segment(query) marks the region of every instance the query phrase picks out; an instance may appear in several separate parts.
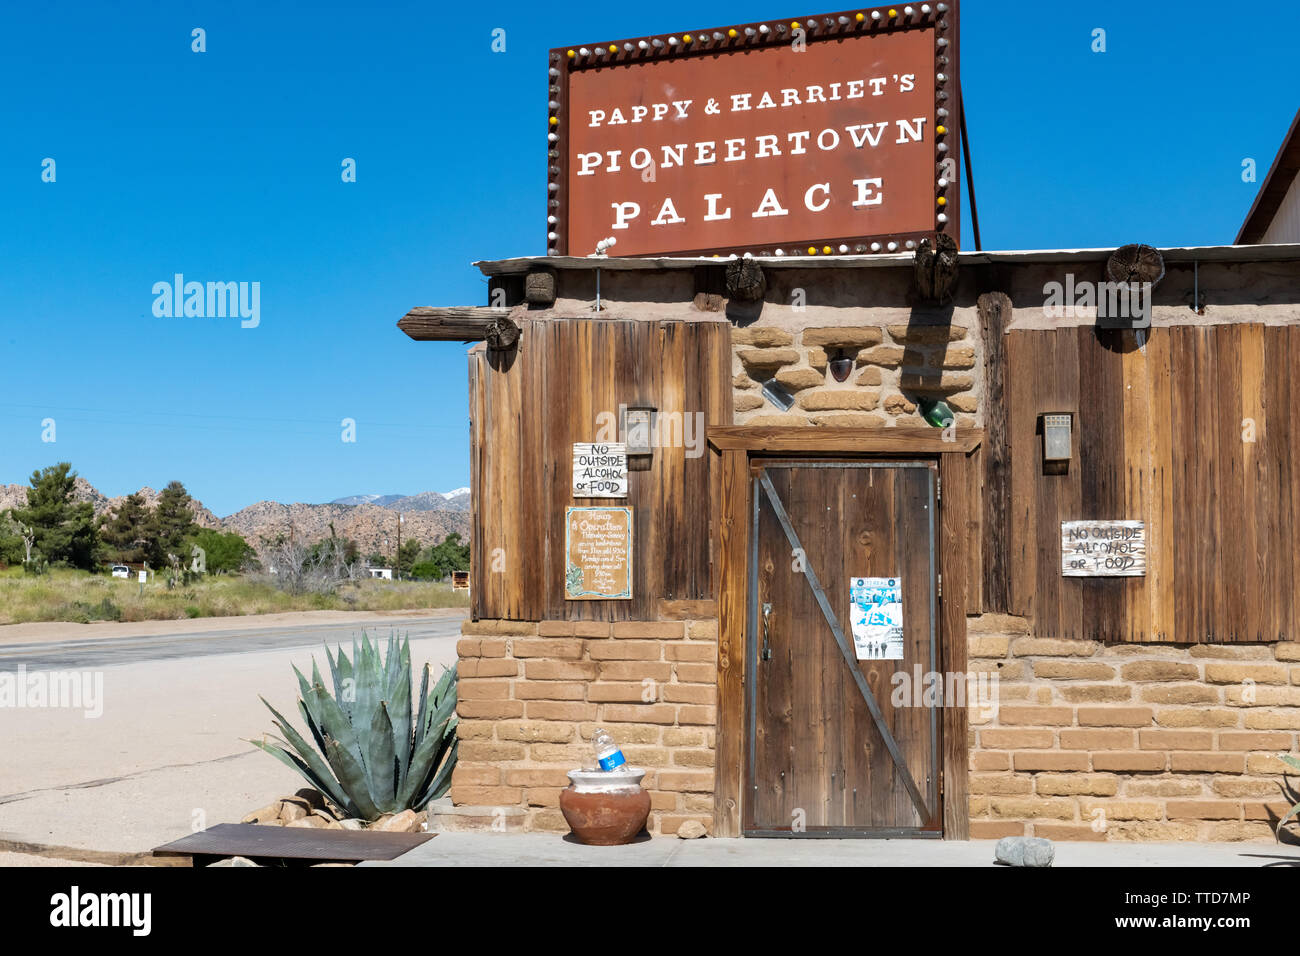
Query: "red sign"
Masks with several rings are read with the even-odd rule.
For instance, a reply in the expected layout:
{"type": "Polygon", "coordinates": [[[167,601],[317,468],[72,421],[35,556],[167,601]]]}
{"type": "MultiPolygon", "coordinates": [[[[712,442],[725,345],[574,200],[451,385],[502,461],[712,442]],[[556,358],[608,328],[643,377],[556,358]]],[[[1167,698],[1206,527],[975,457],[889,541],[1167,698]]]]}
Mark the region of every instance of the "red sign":
{"type": "Polygon", "coordinates": [[[906,251],[922,238],[944,231],[958,239],[958,93],[955,3],[904,5],[552,50],[551,67],[548,254],[590,256],[604,239],[615,238],[614,255],[741,253],[795,255],[906,251]]]}

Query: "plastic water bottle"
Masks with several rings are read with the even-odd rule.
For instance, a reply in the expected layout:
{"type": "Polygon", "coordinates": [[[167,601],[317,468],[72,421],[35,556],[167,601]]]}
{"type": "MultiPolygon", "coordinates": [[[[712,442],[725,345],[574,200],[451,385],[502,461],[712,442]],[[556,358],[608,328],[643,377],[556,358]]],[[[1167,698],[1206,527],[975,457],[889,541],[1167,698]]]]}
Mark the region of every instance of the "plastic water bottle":
{"type": "Polygon", "coordinates": [[[598,728],[594,731],[592,742],[600,769],[607,772],[612,772],[626,765],[626,760],[621,749],[607,731],[602,728],[598,728]]]}

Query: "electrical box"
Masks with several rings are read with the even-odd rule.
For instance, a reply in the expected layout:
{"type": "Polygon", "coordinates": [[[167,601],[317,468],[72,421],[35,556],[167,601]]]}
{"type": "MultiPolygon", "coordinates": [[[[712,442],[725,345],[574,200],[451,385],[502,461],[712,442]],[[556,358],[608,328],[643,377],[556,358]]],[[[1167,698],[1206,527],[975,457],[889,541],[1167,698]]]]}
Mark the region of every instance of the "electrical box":
{"type": "Polygon", "coordinates": [[[1072,423],[1072,415],[1068,413],[1046,414],[1043,417],[1044,461],[1067,461],[1071,459],[1072,445],[1071,433],[1072,423]]]}

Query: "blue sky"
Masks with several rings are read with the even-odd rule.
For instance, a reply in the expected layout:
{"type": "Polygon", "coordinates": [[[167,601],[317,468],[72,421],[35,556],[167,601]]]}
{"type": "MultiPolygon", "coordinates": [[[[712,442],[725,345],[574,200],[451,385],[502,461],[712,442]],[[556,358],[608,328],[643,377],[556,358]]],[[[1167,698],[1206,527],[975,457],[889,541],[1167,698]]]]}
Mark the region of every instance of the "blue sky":
{"type": "MultiPolygon", "coordinates": [[[[823,12],[834,4],[798,10],[789,3],[522,4],[263,3],[6,3],[0,27],[0,482],[24,482],[33,469],[66,459],[108,495],[178,479],[221,516],[259,500],[322,501],[353,493],[447,490],[469,481],[465,347],[409,341],[394,324],[413,305],[483,304],[487,285],[470,261],[543,252],[546,51],[548,47],[823,12]],[[238,320],[154,318],[151,287],[180,271],[190,279],[261,282],[261,323],[241,330],[238,320]],[[190,51],[194,27],[206,29],[207,53],[190,51]],[[357,183],[339,178],[345,156],[357,161],[357,183]],[[357,422],[356,443],[340,441],[344,417],[357,422]],[[491,52],[493,29],[506,30],[506,53],[491,52]],[[56,182],[40,181],[45,157],[56,160],[56,182]],[[41,442],[45,418],[55,419],[55,443],[41,442]]],[[[1300,4],[1237,9],[1218,3],[1013,3],[970,0],[961,7],[961,66],[985,248],[1103,247],[1138,241],[1161,245],[1230,243],[1260,184],[1241,182],[1242,159],[1256,159],[1261,180],[1298,105],[1293,58],[1267,41],[1300,33],[1300,4]],[[1106,30],[1106,53],[1090,51],[1096,28],[1106,30]]]]}

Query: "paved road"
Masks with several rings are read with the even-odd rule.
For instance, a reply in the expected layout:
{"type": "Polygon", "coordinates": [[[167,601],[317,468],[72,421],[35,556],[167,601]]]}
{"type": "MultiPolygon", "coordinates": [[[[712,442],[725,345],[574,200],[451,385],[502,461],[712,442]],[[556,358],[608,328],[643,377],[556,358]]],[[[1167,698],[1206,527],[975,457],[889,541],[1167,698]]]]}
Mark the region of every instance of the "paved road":
{"type": "Polygon", "coordinates": [[[409,636],[412,642],[426,638],[459,635],[461,618],[427,618],[396,619],[379,627],[368,622],[364,628],[354,624],[283,626],[234,631],[217,630],[194,633],[17,644],[0,645],[0,670],[10,670],[23,663],[29,669],[86,669],[210,655],[224,655],[307,646],[349,644],[364,629],[373,639],[386,641],[390,632],[409,636]]]}
{"type": "Polygon", "coordinates": [[[69,848],[96,860],[96,852],[140,853],[210,824],[238,821],[247,812],[306,784],[292,772],[247,742],[273,730],[270,715],[259,699],[263,695],[284,714],[296,717],[296,682],[290,665],[308,671],[314,658],[324,667],[323,643],[347,643],[363,629],[385,640],[390,628],[410,635],[413,666],[430,663],[436,673],[454,661],[460,616],[394,616],[350,624],[336,620],[306,625],[222,622],[222,630],[184,621],[174,634],[154,624],[141,635],[0,644],[0,671],[69,671],[92,674],[102,681],[102,715],[88,717],[84,708],[0,707],[0,850],[29,846],[69,848]]]}

